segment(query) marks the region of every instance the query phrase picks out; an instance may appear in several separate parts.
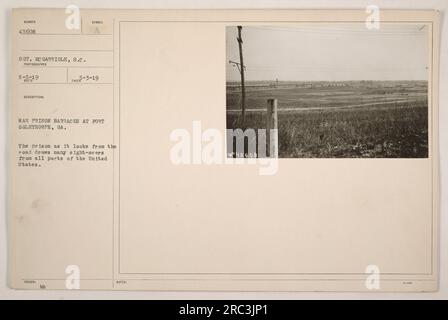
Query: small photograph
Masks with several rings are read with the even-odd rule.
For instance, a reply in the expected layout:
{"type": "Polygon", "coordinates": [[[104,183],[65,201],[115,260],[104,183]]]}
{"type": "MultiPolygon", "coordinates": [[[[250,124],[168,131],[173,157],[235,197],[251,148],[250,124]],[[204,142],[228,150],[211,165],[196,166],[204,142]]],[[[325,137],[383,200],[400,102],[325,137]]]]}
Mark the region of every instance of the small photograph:
{"type": "Polygon", "coordinates": [[[316,23],[293,26],[230,26],[226,28],[226,107],[227,157],[332,158],[428,158],[428,81],[430,74],[429,33],[428,26],[424,24],[381,23],[380,29],[368,29],[364,23],[335,23],[329,24],[316,23]]]}

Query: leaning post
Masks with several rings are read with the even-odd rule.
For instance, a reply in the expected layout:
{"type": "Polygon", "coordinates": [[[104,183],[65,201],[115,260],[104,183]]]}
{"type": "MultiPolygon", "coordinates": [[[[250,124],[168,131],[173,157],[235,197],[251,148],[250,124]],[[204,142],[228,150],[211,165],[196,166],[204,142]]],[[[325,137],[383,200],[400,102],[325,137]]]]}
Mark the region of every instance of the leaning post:
{"type": "Polygon", "coordinates": [[[266,155],[269,157],[278,157],[278,143],[277,110],[277,106],[278,104],[277,99],[272,98],[267,100],[267,105],[266,128],[266,140],[267,146],[266,155]]]}

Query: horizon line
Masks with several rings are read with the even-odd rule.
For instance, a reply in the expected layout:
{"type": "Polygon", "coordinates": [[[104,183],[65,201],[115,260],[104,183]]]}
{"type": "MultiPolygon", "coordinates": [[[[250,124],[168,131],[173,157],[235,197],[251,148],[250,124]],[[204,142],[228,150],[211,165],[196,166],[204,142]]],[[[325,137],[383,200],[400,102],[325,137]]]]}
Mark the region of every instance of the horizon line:
{"type": "MultiPolygon", "coordinates": [[[[397,79],[389,80],[391,79],[377,80],[379,79],[373,80],[368,79],[358,80],[280,80],[270,79],[248,80],[246,78],[245,82],[263,81],[266,82],[363,82],[361,81],[370,82],[387,82],[398,81],[403,82],[408,81],[408,82],[412,81],[427,82],[430,80],[424,79],[397,79]]],[[[242,82],[239,80],[226,80],[226,82],[242,82]]]]}

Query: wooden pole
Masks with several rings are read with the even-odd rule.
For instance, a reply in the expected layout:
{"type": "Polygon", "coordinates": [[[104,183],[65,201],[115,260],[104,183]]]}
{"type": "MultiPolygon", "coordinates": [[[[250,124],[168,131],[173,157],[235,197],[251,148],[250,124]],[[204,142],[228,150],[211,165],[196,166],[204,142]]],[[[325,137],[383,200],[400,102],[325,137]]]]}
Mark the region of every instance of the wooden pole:
{"type": "Polygon", "coordinates": [[[271,99],[273,98],[267,100],[267,105],[266,128],[266,138],[267,148],[266,153],[268,157],[274,157],[278,155],[278,139],[277,128],[278,130],[277,123],[277,106],[278,104],[277,99],[271,99]],[[274,152],[271,156],[271,149],[274,152]],[[270,137],[272,132],[272,138],[270,137]],[[275,131],[270,132],[274,129],[275,131]]]}
{"type": "Polygon", "coordinates": [[[244,127],[245,119],[245,74],[244,76],[245,66],[243,60],[243,56],[242,45],[243,41],[241,35],[242,26],[237,26],[238,30],[238,36],[237,40],[239,45],[240,67],[241,83],[241,101],[242,119],[242,123],[244,127]]]}

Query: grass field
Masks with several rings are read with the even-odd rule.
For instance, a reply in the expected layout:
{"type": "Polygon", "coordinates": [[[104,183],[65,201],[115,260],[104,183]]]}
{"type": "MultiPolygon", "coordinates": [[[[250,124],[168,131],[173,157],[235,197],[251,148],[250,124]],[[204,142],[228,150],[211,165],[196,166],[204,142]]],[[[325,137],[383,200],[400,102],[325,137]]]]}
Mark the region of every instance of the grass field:
{"type": "Polygon", "coordinates": [[[282,83],[275,85],[265,82],[248,83],[247,94],[247,112],[245,125],[241,124],[240,99],[240,89],[236,84],[228,83],[227,90],[227,129],[264,128],[267,98],[278,98],[278,118],[279,158],[330,158],[335,157],[344,158],[359,157],[394,158],[422,158],[428,156],[428,116],[427,83],[423,81],[360,81],[358,82],[319,82],[315,83],[293,82],[282,83]]]}

